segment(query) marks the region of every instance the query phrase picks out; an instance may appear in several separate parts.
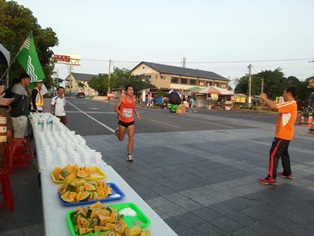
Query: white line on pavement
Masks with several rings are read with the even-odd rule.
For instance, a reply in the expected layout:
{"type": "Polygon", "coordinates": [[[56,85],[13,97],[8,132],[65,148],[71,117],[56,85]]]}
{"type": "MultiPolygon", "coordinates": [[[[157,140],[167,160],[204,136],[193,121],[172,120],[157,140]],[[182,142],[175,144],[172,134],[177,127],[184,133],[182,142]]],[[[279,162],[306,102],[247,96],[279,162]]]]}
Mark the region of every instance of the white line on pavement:
{"type": "Polygon", "coordinates": [[[154,120],[149,120],[156,123],[158,123],[169,126],[177,128],[181,128],[180,127],[172,125],[162,122],[161,122],[154,120]]]}
{"type": "Polygon", "coordinates": [[[67,100],[67,103],[71,105],[79,111],[88,117],[96,122],[109,130],[109,131],[113,132],[115,131],[108,126],[102,123],[89,115],[83,111],[81,110],[77,107],[71,103],[67,100]]]}

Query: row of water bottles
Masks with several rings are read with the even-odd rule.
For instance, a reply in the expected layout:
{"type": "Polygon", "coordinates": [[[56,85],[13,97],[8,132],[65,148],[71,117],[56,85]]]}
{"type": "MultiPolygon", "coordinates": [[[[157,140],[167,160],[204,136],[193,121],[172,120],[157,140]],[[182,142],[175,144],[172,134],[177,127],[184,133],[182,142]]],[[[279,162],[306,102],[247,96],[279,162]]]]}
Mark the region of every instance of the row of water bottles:
{"type": "Polygon", "coordinates": [[[47,119],[44,119],[44,118],[42,114],[40,114],[38,120],[37,127],[38,125],[38,131],[44,132],[45,131],[53,131],[53,119],[51,115],[49,115],[47,119]]]}

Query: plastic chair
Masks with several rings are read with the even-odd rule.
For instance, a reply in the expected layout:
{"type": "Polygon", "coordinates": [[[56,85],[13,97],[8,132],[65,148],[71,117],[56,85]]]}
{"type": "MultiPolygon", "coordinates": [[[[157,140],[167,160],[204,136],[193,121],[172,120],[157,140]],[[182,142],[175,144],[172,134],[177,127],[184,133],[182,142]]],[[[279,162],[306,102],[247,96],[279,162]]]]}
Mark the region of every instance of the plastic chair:
{"type": "Polygon", "coordinates": [[[10,181],[9,177],[8,170],[4,168],[0,168],[0,180],[2,188],[2,192],[0,192],[1,195],[3,195],[3,200],[4,201],[0,202],[0,206],[5,205],[9,205],[10,207],[10,211],[14,211],[15,209],[14,205],[14,201],[11,188],[10,181]]]}
{"type": "Polygon", "coordinates": [[[20,138],[18,139],[13,139],[11,140],[11,144],[23,144],[25,148],[26,156],[27,159],[31,162],[33,158],[33,156],[29,140],[25,138],[20,138]]]}
{"type": "Polygon", "coordinates": [[[21,167],[25,166],[27,171],[28,169],[29,171],[29,165],[27,157],[25,150],[25,146],[22,144],[14,143],[10,143],[12,144],[7,144],[4,151],[4,155],[2,160],[1,167],[5,167],[8,169],[8,173],[10,174],[13,172],[13,168],[21,167]]]}

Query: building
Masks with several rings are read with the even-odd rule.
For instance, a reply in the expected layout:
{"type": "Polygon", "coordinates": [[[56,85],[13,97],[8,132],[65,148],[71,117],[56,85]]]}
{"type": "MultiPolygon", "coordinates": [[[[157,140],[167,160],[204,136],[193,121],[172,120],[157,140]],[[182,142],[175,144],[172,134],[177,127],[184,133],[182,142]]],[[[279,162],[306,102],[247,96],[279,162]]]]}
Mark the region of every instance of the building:
{"type": "Polygon", "coordinates": [[[187,90],[192,87],[197,87],[204,88],[210,86],[216,86],[216,87],[228,89],[228,84],[229,80],[213,72],[195,69],[193,69],[166,65],[143,61],[134,67],[131,71],[133,75],[144,75],[148,77],[153,85],[155,85],[157,89],[165,90],[166,91],[171,89],[182,90],[187,90]]]}
{"type": "Polygon", "coordinates": [[[97,96],[98,94],[98,92],[93,89],[89,87],[88,83],[92,78],[97,77],[99,76],[97,75],[86,74],[80,73],[72,73],[68,75],[65,80],[65,93],[68,95],[75,96],[76,93],[80,92],[84,92],[85,94],[85,96],[97,96]],[[84,85],[82,86],[79,85],[84,85]]]}

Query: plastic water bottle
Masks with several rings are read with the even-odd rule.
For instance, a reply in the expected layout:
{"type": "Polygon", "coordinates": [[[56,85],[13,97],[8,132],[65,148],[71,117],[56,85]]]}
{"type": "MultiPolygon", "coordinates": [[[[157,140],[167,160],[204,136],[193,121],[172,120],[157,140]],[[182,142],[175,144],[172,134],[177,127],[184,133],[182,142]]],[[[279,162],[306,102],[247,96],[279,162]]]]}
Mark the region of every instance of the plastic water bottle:
{"type": "Polygon", "coordinates": [[[38,130],[42,132],[44,131],[44,120],[42,116],[43,115],[40,115],[38,121],[38,130]]]}
{"type": "Polygon", "coordinates": [[[48,131],[52,131],[53,129],[53,120],[50,114],[47,120],[47,129],[48,131]]]}

